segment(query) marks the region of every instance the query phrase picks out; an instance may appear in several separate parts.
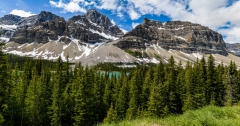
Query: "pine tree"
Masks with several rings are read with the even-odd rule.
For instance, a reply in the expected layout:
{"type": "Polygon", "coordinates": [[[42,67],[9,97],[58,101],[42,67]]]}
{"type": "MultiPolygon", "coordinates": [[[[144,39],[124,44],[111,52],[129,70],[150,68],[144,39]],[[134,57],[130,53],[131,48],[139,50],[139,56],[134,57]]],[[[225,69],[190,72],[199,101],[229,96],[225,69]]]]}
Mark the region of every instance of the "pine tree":
{"type": "Polygon", "coordinates": [[[74,102],[71,96],[71,88],[72,84],[70,83],[68,83],[65,88],[65,90],[64,90],[62,95],[63,99],[62,104],[63,107],[61,119],[62,125],[67,126],[71,126],[73,123],[73,118],[72,118],[74,111],[74,102]]]}
{"type": "Polygon", "coordinates": [[[209,104],[216,104],[216,95],[215,91],[217,87],[216,80],[216,75],[215,64],[215,60],[213,56],[211,54],[208,58],[207,65],[207,73],[206,88],[206,102],[209,104]]]}
{"type": "MultiPolygon", "coordinates": [[[[105,87],[103,99],[104,105],[106,112],[108,110],[111,104],[112,102],[113,104],[113,100],[114,98],[113,97],[114,93],[113,92],[114,86],[113,81],[106,81],[105,83],[105,87]]],[[[105,79],[108,80],[109,78],[106,74],[105,77],[106,75],[105,79]]]]}
{"type": "MultiPolygon", "coordinates": [[[[224,72],[225,72],[223,63],[221,64],[219,64],[216,68],[216,85],[217,85],[215,90],[216,94],[216,104],[214,105],[223,106],[224,104],[224,94],[225,90],[224,85],[224,72]]],[[[236,72],[236,79],[237,77],[237,70],[236,72]]]]}
{"type": "Polygon", "coordinates": [[[154,71],[154,76],[153,85],[156,85],[154,86],[162,84],[165,82],[165,78],[164,65],[162,61],[163,60],[161,60],[157,67],[154,71]]]}
{"type": "Polygon", "coordinates": [[[190,64],[189,60],[186,66],[185,79],[185,84],[186,92],[184,102],[183,111],[189,110],[190,109],[194,109],[193,94],[193,81],[192,83],[193,79],[193,75],[191,63],[190,64]]]}
{"type": "Polygon", "coordinates": [[[16,63],[15,67],[11,71],[11,81],[12,79],[11,83],[13,87],[12,88],[9,99],[10,102],[8,110],[9,110],[8,115],[9,115],[7,121],[6,119],[5,125],[20,125],[20,122],[19,117],[21,117],[21,113],[20,104],[18,100],[19,97],[18,92],[17,86],[20,85],[20,78],[18,74],[18,63],[16,63]]]}
{"type": "MultiPolygon", "coordinates": [[[[2,52],[2,51],[3,46],[1,42],[0,47],[0,117],[4,117],[5,116],[4,113],[5,111],[8,107],[8,105],[10,101],[8,100],[10,96],[11,89],[12,87],[10,82],[9,81],[8,64],[6,55],[2,52]]],[[[3,118],[0,120],[4,120],[3,118]]]]}
{"type": "Polygon", "coordinates": [[[40,91],[39,91],[41,84],[39,77],[38,75],[37,77],[37,73],[35,69],[35,74],[34,74],[29,86],[28,87],[25,100],[25,107],[26,107],[25,109],[28,116],[28,120],[30,125],[40,125],[41,120],[40,120],[39,116],[40,110],[41,112],[39,105],[40,107],[40,91]]]}
{"type": "Polygon", "coordinates": [[[117,114],[119,120],[123,120],[125,118],[128,107],[129,99],[129,87],[127,81],[127,77],[125,77],[124,80],[123,84],[120,90],[116,103],[115,107],[117,114]]]}
{"type": "Polygon", "coordinates": [[[40,104],[40,110],[39,114],[42,126],[43,125],[48,125],[52,122],[51,121],[48,115],[49,115],[49,109],[51,106],[52,101],[51,100],[53,85],[51,81],[52,76],[51,75],[50,71],[47,69],[43,69],[42,72],[41,76],[39,81],[41,81],[38,83],[41,83],[40,87],[39,91],[40,89],[40,95],[39,93],[40,100],[39,98],[40,104]]]}
{"type": "Polygon", "coordinates": [[[205,59],[205,57],[202,57],[202,58],[199,63],[200,64],[195,67],[195,78],[197,75],[197,84],[195,90],[196,91],[194,97],[194,98],[196,105],[197,103],[196,108],[202,107],[206,105],[207,105],[206,100],[206,91],[205,93],[207,86],[206,88],[207,74],[207,67],[205,59]]]}
{"type": "Polygon", "coordinates": [[[169,110],[169,112],[174,113],[180,113],[181,111],[180,106],[178,102],[180,97],[179,98],[176,90],[176,84],[177,74],[175,62],[173,57],[172,55],[168,61],[168,63],[165,68],[165,79],[166,81],[164,83],[164,87],[166,87],[166,94],[162,94],[165,95],[169,98],[165,99],[166,100],[166,104],[167,106],[166,110],[169,110]]]}
{"type": "Polygon", "coordinates": [[[50,110],[51,118],[51,125],[61,125],[61,117],[63,113],[62,112],[62,94],[64,89],[63,76],[63,64],[61,58],[59,58],[57,62],[57,70],[54,76],[53,84],[52,99],[52,104],[50,108],[51,112],[50,110]]]}
{"type": "Polygon", "coordinates": [[[139,86],[140,82],[138,81],[140,81],[139,77],[140,73],[139,70],[135,70],[137,71],[134,71],[133,75],[129,84],[130,88],[129,94],[130,94],[129,108],[127,109],[126,118],[126,119],[130,120],[135,119],[138,115],[139,114],[138,111],[140,103],[140,96],[141,92],[140,94],[141,91],[139,87],[140,85],[139,86]]]}
{"type": "Polygon", "coordinates": [[[165,116],[165,112],[163,111],[165,106],[164,102],[162,101],[165,99],[162,93],[163,87],[160,87],[163,85],[156,85],[151,88],[151,92],[149,97],[148,108],[148,116],[156,116],[161,117],[165,116]]]}
{"type": "Polygon", "coordinates": [[[103,95],[103,90],[104,88],[102,80],[100,78],[101,75],[97,74],[95,74],[94,79],[94,83],[93,92],[94,96],[92,106],[93,111],[94,115],[93,113],[94,124],[96,124],[103,121],[105,114],[104,116],[105,111],[104,113],[103,95]]]}
{"type": "Polygon", "coordinates": [[[76,80],[75,80],[73,85],[74,89],[72,87],[73,92],[75,105],[74,106],[74,114],[73,116],[74,122],[73,124],[77,126],[82,125],[89,125],[89,124],[87,116],[87,108],[86,97],[87,97],[85,92],[86,86],[86,79],[85,81],[86,75],[86,71],[83,71],[81,67],[78,69],[77,76],[76,80]]]}
{"type": "Polygon", "coordinates": [[[107,115],[105,119],[104,118],[104,123],[112,123],[117,121],[117,115],[115,110],[112,104],[111,105],[107,113],[107,115]]]}
{"type": "Polygon", "coordinates": [[[226,68],[225,75],[226,79],[225,77],[225,89],[226,93],[225,98],[225,105],[231,106],[237,103],[238,99],[236,94],[240,94],[238,92],[239,88],[238,83],[239,83],[238,81],[238,77],[237,79],[238,75],[237,68],[235,63],[231,61],[229,66],[226,68]]]}
{"type": "Polygon", "coordinates": [[[184,80],[185,76],[185,70],[183,69],[182,62],[180,61],[177,67],[177,74],[178,72],[177,76],[176,85],[176,89],[177,101],[179,113],[182,113],[183,103],[184,103],[185,91],[186,90],[185,85],[185,78],[184,80]]]}
{"type": "Polygon", "coordinates": [[[149,100],[150,92],[150,90],[153,85],[154,76],[153,75],[154,71],[152,67],[153,66],[150,66],[145,76],[145,80],[143,85],[141,99],[141,107],[143,108],[140,108],[144,111],[148,110],[147,109],[147,104],[149,100]]]}

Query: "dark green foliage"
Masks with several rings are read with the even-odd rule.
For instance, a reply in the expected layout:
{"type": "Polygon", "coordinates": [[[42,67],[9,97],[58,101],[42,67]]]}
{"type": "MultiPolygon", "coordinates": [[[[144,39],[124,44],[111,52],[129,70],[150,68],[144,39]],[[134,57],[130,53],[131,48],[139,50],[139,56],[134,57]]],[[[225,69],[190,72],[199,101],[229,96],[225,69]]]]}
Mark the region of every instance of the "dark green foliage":
{"type": "Polygon", "coordinates": [[[4,53],[0,52],[0,105],[0,125],[27,125],[52,125],[57,126],[84,125],[88,126],[92,125],[96,125],[102,122],[117,122],[126,119],[131,120],[139,117],[148,116],[164,117],[173,114],[181,114],[190,109],[197,109],[211,104],[219,106],[229,105],[230,106],[239,104],[240,96],[240,72],[237,68],[236,64],[232,62],[227,66],[220,65],[216,66],[213,56],[210,56],[207,61],[204,57],[195,63],[189,63],[184,67],[180,62],[177,66],[172,56],[165,65],[162,61],[156,66],[151,64],[140,66],[139,64],[136,68],[126,69],[116,67],[122,64],[99,64],[95,67],[91,68],[82,66],[78,63],[73,70],[69,67],[70,63],[64,62],[59,58],[57,62],[47,62],[43,60],[35,60],[31,59],[23,60],[19,57],[9,56],[11,59],[9,64],[7,57],[4,53]],[[111,74],[109,71],[119,71],[120,75],[111,74]]]}
{"type": "Polygon", "coordinates": [[[129,49],[127,49],[124,51],[135,57],[142,58],[148,58],[149,57],[146,52],[143,53],[139,51],[133,51],[129,49]]]}
{"type": "Polygon", "coordinates": [[[105,123],[110,123],[118,121],[117,120],[117,115],[115,109],[114,110],[112,103],[107,113],[107,115],[105,119],[104,120],[105,123]]]}
{"type": "Polygon", "coordinates": [[[136,69],[134,68],[130,68],[126,67],[128,68],[122,68],[117,66],[128,65],[139,65],[136,63],[123,63],[119,62],[121,63],[100,63],[93,67],[92,69],[96,70],[107,71],[115,71],[130,72],[132,70],[136,69]]]}
{"type": "Polygon", "coordinates": [[[0,125],[2,120],[3,122],[4,118],[4,117],[1,116],[9,116],[4,114],[6,113],[7,115],[9,104],[9,102],[12,102],[8,100],[10,99],[9,98],[11,94],[11,89],[12,87],[10,81],[9,83],[10,78],[7,59],[6,55],[1,51],[1,50],[4,45],[0,43],[0,125]]]}

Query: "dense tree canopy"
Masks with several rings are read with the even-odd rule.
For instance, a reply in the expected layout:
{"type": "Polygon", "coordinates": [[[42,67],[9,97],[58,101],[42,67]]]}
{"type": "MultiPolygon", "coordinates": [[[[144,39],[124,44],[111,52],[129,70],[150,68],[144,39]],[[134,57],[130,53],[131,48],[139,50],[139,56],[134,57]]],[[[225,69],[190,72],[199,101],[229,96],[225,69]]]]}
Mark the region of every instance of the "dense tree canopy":
{"type": "MultiPolygon", "coordinates": [[[[65,63],[60,59],[56,62],[47,63],[41,60],[36,60],[30,59],[26,61],[22,60],[23,64],[20,69],[18,62],[8,62],[8,56],[0,51],[0,125],[24,125],[28,126],[37,125],[66,125],[94,125],[103,122],[116,122],[125,119],[134,119],[143,116],[151,116],[164,117],[170,114],[180,114],[189,109],[197,109],[212,104],[217,106],[232,105],[238,104],[240,97],[240,72],[237,68],[236,64],[232,61],[227,67],[221,64],[216,65],[213,56],[199,60],[195,63],[188,62],[186,66],[182,66],[182,64],[176,64],[172,56],[166,65],[161,62],[156,66],[152,65],[144,66],[139,66],[127,72],[118,68],[120,75],[110,75],[109,71],[101,72],[95,68],[84,67],[79,64],[73,68],[69,67],[69,63],[65,63]]],[[[103,63],[99,66],[107,68],[103,63]]],[[[111,64],[110,69],[114,68],[111,64]]]]}

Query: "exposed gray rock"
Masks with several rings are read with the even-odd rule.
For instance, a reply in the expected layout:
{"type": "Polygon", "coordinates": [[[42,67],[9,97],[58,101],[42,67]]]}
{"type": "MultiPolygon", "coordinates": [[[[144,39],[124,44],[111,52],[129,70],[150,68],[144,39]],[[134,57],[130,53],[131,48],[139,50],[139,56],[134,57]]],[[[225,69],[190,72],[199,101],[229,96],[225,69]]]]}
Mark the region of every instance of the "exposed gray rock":
{"type": "Polygon", "coordinates": [[[50,12],[42,11],[40,14],[31,16],[29,17],[24,18],[17,24],[21,27],[23,27],[27,25],[30,26],[34,26],[38,25],[43,22],[51,21],[54,20],[62,18],[58,16],[54,14],[53,14],[50,12]]]}
{"type": "Polygon", "coordinates": [[[19,21],[21,21],[23,18],[19,16],[10,14],[9,15],[5,15],[5,16],[0,18],[0,25],[18,25],[19,21]]]}
{"type": "MultiPolygon", "coordinates": [[[[93,43],[102,41],[109,38],[104,38],[104,36],[101,36],[102,33],[107,35],[116,36],[122,33],[122,32],[118,27],[118,26],[112,24],[108,17],[104,16],[95,10],[91,9],[84,15],[80,16],[74,16],[67,21],[64,20],[64,19],[49,12],[42,11],[39,15],[36,15],[21,19],[18,23],[19,27],[16,33],[12,34],[13,36],[10,40],[10,41],[14,41],[17,43],[29,43],[33,42],[42,43],[46,43],[50,41],[48,40],[58,40],[60,35],[61,36],[66,36],[69,38],[73,38],[78,39],[84,42],[88,42],[93,43]]],[[[67,42],[70,40],[63,40],[67,42]]]]}
{"type": "MultiPolygon", "coordinates": [[[[144,19],[143,23],[142,24],[137,26],[131,31],[124,35],[124,38],[118,43],[115,45],[121,48],[136,48],[136,42],[137,43],[147,43],[145,44],[138,44],[140,45],[157,44],[162,47],[166,49],[173,49],[178,50],[189,53],[197,52],[201,52],[207,54],[211,53],[215,53],[223,55],[228,55],[225,43],[223,40],[222,35],[208,28],[209,27],[202,26],[198,24],[194,24],[189,22],[173,21],[169,21],[164,24],[163,23],[147,19],[144,19]],[[138,39],[141,38],[143,39],[138,39]]],[[[144,46],[138,46],[137,48],[144,48],[144,46]]]]}
{"type": "Polygon", "coordinates": [[[240,56],[240,43],[235,43],[229,44],[231,43],[226,43],[226,46],[230,54],[231,53],[235,55],[240,56]]]}
{"type": "Polygon", "coordinates": [[[85,18],[89,20],[91,25],[96,25],[102,29],[93,29],[96,30],[100,30],[100,31],[105,33],[108,34],[113,35],[111,36],[116,36],[116,34],[123,32],[118,28],[119,27],[111,23],[110,19],[106,16],[100,13],[93,9],[89,9],[85,15],[84,16],[85,18]]]}
{"type": "Polygon", "coordinates": [[[68,44],[72,41],[66,36],[62,36],[64,37],[61,37],[59,41],[61,42],[65,42],[63,43],[68,44]]]}

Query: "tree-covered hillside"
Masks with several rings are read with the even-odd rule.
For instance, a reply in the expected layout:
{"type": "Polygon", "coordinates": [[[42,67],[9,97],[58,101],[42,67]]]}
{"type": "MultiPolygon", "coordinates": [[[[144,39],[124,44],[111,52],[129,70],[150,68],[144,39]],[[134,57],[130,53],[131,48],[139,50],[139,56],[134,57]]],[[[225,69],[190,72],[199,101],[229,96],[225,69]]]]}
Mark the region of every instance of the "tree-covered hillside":
{"type": "Polygon", "coordinates": [[[70,125],[83,126],[95,125],[104,122],[117,122],[125,119],[130,120],[142,117],[164,117],[174,114],[181,114],[186,111],[200,108],[208,105],[223,106],[231,106],[239,103],[240,97],[240,72],[234,62],[230,62],[229,66],[220,65],[216,65],[213,56],[207,58],[203,58],[195,63],[188,62],[187,66],[182,66],[182,64],[176,64],[172,56],[166,65],[161,62],[156,66],[139,66],[134,69],[128,74],[122,72],[120,77],[114,76],[110,77],[107,71],[103,75],[93,68],[83,67],[78,63],[74,69],[70,68],[68,63],[65,63],[60,59],[51,66],[39,59],[33,62],[25,61],[20,73],[17,61],[12,68],[4,52],[0,52],[0,124],[7,126],[15,126],[50,125],[57,126],[61,125],[66,126],[70,125]]]}

